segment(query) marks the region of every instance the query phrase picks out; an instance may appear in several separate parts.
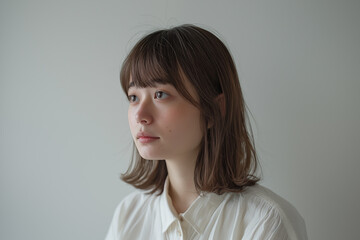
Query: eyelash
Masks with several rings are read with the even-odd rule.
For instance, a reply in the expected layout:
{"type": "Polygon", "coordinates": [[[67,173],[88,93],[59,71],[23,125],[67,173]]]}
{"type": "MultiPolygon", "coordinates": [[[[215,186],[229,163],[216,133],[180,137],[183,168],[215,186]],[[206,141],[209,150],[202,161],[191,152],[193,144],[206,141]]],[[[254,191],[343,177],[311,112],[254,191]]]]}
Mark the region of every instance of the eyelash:
{"type": "Polygon", "coordinates": [[[132,97],[136,97],[137,99],[136,95],[129,95],[128,98],[129,102],[133,102],[135,101],[132,101],[132,97]]]}
{"type": "MultiPolygon", "coordinates": [[[[155,96],[159,99],[157,95],[160,94],[158,93],[165,94],[168,98],[169,95],[166,93],[162,91],[156,91],[155,94],[155,96]]],[[[166,98],[166,97],[165,96],[165,98],[166,98]]]]}
{"type": "MultiPolygon", "coordinates": [[[[165,92],[161,91],[156,91],[154,96],[154,100],[155,98],[159,99],[163,99],[164,98],[160,98],[156,95],[161,94],[161,95],[165,94],[166,95],[165,99],[166,98],[170,95],[165,92]]],[[[133,97],[137,98],[137,96],[135,95],[129,95],[128,98],[129,102],[133,102],[137,101],[132,99],[133,97]]]]}

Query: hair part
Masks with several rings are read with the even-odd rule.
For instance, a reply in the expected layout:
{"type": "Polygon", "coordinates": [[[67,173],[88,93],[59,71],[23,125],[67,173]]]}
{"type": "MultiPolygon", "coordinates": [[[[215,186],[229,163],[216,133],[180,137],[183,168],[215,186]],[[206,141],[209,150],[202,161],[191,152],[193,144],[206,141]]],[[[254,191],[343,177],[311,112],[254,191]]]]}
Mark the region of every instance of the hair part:
{"type": "MultiPolygon", "coordinates": [[[[246,186],[254,185],[260,178],[255,175],[258,163],[253,136],[235,65],[230,53],[222,41],[209,31],[193,25],[186,24],[168,29],[159,30],[145,36],[135,45],[126,58],[121,68],[120,77],[123,90],[127,94],[129,89],[130,79],[135,86],[140,87],[153,86],[157,83],[172,84],[182,96],[199,109],[201,114],[203,137],[200,150],[197,157],[194,175],[195,188],[199,191],[221,194],[225,192],[242,192],[246,186]],[[199,100],[194,100],[184,86],[184,77],[188,80],[196,90],[199,100]],[[222,95],[223,104],[219,104],[218,97],[222,95]],[[227,109],[221,109],[223,105],[227,109]]],[[[147,190],[151,193],[162,193],[167,174],[166,162],[162,160],[152,161],[142,158],[134,145],[132,161],[128,169],[121,177],[121,179],[137,188],[147,190]]]]}

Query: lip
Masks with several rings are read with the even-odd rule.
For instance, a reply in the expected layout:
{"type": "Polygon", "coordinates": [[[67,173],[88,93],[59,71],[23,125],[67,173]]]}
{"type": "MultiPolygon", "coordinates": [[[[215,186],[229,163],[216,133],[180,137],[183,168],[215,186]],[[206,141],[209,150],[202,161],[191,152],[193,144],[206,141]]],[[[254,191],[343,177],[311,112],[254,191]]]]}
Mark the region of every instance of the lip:
{"type": "Polygon", "coordinates": [[[139,142],[144,143],[149,143],[157,140],[161,138],[160,137],[152,136],[151,134],[144,132],[140,132],[136,135],[136,139],[137,138],[139,142]]]}

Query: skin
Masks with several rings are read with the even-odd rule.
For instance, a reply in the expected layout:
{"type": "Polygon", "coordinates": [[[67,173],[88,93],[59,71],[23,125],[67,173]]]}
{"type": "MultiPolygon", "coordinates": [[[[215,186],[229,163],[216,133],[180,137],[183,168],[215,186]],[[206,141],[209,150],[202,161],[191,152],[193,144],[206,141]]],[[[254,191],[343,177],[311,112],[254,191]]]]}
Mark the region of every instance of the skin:
{"type": "MultiPolygon", "coordinates": [[[[200,111],[193,105],[178,93],[176,89],[170,84],[159,84],[154,87],[139,88],[135,86],[130,87],[128,91],[129,100],[128,119],[131,132],[136,146],[140,154],[144,159],[151,160],[165,160],[168,171],[168,175],[170,183],[169,193],[173,204],[178,213],[184,212],[198,196],[194,184],[193,179],[196,160],[199,150],[202,137],[202,133],[200,125],[200,111]],[[137,136],[139,132],[152,137],[156,137],[156,139],[149,142],[141,142],[137,136]]],[[[189,82],[185,80],[184,84],[191,95],[196,99],[198,99],[196,92],[189,82]]]]}

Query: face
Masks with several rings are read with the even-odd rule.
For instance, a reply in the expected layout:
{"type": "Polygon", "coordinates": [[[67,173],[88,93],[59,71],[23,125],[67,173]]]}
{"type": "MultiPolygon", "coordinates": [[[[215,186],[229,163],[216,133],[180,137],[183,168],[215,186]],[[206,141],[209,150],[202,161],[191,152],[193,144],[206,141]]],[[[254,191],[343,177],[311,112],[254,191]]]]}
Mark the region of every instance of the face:
{"type": "MultiPolygon", "coordinates": [[[[139,88],[132,85],[130,79],[130,87],[128,91],[129,101],[128,117],[130,129],[136,146],[140,154],[144,159],[153,160],[158,160],[165,159],[167,160],[185,158],[185,159],[196,158],[202,137],[202,132],[200,126],[200,111],[183,97],[177,91],[171,84],[159,84],[154,87],[139,88]]],[[[185,86],[194,99],[197,99],[195,90],[187,80],[185,86]]]]}

